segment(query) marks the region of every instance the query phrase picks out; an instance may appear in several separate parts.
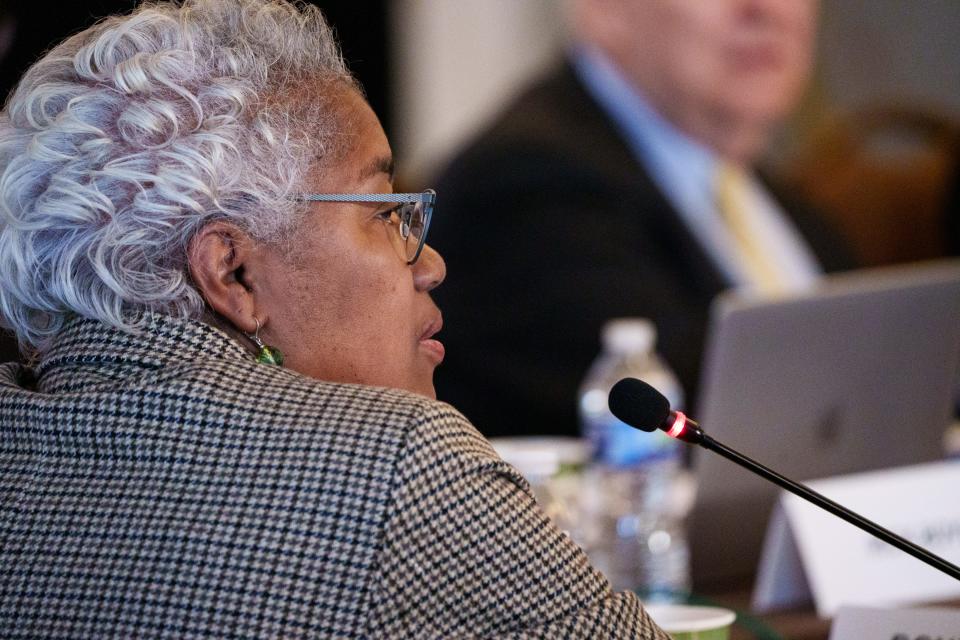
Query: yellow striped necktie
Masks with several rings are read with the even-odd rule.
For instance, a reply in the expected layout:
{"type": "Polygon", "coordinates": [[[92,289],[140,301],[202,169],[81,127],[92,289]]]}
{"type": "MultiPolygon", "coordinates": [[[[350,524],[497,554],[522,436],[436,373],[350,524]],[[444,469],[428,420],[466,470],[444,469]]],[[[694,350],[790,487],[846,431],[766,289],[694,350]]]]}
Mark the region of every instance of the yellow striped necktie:
{"type": "Polygon", "coordinates": [[[733,238],[751,278],[763,293],[774,293],[781,292],[786,288],[777,266],[776,257],[749,219],[747,208],[751,206],[749,179],[745,171],[739,167],[725,162],[719,162],[717,169],[715,183],[715,195],[717,208],[733,238]]]}

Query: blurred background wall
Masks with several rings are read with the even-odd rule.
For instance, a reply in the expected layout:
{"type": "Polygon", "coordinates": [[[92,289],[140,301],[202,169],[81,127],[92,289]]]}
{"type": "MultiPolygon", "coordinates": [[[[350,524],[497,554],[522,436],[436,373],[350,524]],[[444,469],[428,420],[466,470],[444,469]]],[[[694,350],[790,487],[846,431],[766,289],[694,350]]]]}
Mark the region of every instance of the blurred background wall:
{"type": "MultiPolygon", "coordinates": [[[[464,140],[479,129],[524,83],[555,61],[564,45],[564,0],[312,0],[323,9],[336,29],[348,60],[364,84],[373,107],[379,113],[392,140],[407,182],[418,183],[427,178],[464,140]]],[[[845,113],[884,106],[917,110],[954,121],[960,118],[960,3],[955,0],[830,0],[822,4],[817,75],[805,104],[772,151],[771,162],[785,171],[801,149],[824,123],[845,113]]],[[[67,3],[51,0],[0,0],[0,90],[5,94],[27,66],[48,47],[106,14],[132,9],[136,0],[89,0],[67,3]]]]}
{"type": "Polygon", "coordinates": [[[895,102],[915,104],[943,110],[960,116],[960,2],[949,0],[830,0],[822,4],[822,21],[819,43],[819,77],[828,99],[836,107],[853,108],[880,102],[895,102]]]}
{"type": "MultiPolygon", "coordinates": [[[[473,133],[531,77],[555,60],[564,44],[563,0],[396,0],[390,4],[394,69],[392,94],[399,123],[393,142],[412,176],[429,175],[466,137],[473,133]]],[[[953,0],[832,0],[822,3],[816,78],[807,101],[770,158],[781,167],[821,122],[840,113],[881,105],[909,106],[955,119],[960,118],[960,4],[953,0]]]]}
{"type": "Polygon", "coordinates": [[[409,175],[417,178],[428,175],[463,141],[496,113],[524,83],[555,61],[562,47],[564,2],[557,0],[395,0],[391,4],[392,52],[396,67],[392,91],[399,126],[393,141],[409,175]]]}
{"type": "MultiPolygon", "coordinates": [[[[849,241],[860,263],[866,266],[933,258],[960,251],[958,199],[960,176],[960,2],[953,0],[831,0],[822,3],[815,78],[801,107],[777,137],[768,154],[766,166],[773,175],[824,212],[849,241]]],[[[395,117],[392,138],[407,186],[422,187],[464,141],[477,132],[527,81],[556,61],[565,44],[562,0],[396,0],[389,4],[392,112],[395,117]]]]}
{"type": "MultiPolygon", "coordinates": [[[[464,140],[479,129],[525,82],[555,61],[564,44],[564,0],[314,0],[334,24],[348,60],[366,88],[369,99],[384,122],[409,183],[425,180],[464,140]]],[[[832,118],[865,108],[894,107],[921,111],[955,122],[960,116],[960,1],[947,0],[831,0],[822,3],[817,76],[806,103],[771,153],[771,160],[784,170],[819,127],[832,118]]],[[[136,0],[89,0],[67,3],[51,0],[0,0],[0,90],[5,94],[27,66],[48,47],[106,14],[132,9],[136,0]]]]}

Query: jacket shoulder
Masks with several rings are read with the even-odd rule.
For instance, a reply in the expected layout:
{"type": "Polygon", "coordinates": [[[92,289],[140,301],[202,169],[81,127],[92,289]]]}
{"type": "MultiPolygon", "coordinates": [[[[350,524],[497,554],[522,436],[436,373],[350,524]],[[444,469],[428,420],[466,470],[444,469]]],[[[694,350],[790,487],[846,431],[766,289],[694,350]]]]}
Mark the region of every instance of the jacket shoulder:
{"type": "Polygon", "coordinates": [[[427,422],[466,420],[449,405],[403,390],[318,380],[284,368],[245,361],[189,363],[164,373],[153,383],[166,387],[170,393],[182,393],[185,397],[235,410],[239,414],[248,414],[276,426],[319,425],[330,424],[348,430],[367,425],[404,433],[427,422]]]}

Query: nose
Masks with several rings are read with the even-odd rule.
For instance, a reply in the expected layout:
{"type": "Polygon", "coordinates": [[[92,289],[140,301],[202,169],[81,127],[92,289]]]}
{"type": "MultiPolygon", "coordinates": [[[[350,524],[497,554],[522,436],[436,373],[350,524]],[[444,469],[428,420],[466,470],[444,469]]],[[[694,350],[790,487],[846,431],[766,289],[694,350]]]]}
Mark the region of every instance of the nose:
{"type": "Polygon", "coordinates": [[[418,291],[430,291],[440,285],[446,277],[446,267],[445,262],[439,253],[428,244],[425,244],[417,261],[412,265],[415,286],[418,291]]]}

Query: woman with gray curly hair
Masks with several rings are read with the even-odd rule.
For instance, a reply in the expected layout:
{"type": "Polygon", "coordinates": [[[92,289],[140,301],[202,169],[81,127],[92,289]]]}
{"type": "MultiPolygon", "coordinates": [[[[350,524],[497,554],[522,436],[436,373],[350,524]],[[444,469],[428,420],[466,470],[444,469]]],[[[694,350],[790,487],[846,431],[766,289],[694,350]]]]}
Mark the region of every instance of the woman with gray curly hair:
{"type": "Polygon", "coordinates": [[[0,366],[0,621],[6,637],[662,637],[633,594],[614,594],[578,548],[538,509],[523,478],[497,456],[461,413],[433,399],[433,371],[443,358],[440,315],[429,294],[445,277],[444,261],[425,241],[435,193],[394,194],[391,149],[317,9],[276,0],[191,0],[144,5],[130,15],[108,18],[54,48],[27,72],[0,114],[0,316],[29,357],[29,364],[0,366]]]}

